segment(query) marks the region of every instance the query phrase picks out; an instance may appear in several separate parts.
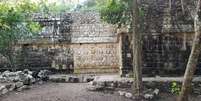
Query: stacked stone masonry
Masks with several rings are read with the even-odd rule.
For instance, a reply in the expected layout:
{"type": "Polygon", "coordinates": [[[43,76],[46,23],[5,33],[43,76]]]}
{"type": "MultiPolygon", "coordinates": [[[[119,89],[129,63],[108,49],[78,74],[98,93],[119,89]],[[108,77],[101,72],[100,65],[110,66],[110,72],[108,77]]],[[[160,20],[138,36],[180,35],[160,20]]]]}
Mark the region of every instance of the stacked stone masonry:
{"type": "Polygon", "coordinates": [[[21,53],[20,60],[19,58],[22,68],[39,68],[37,69],[45,68],[49,68],[58,70],[62,70],[77,73],[118,73],[120,65],[119,61],[120,61],[119,43],[118,36],[116,32],[115,27],[109,24],[101,23],[99,13],[89,12],[87,13],[68,13],[57,15],[53,15],[45,18],[41,15],[35,14],[33,17],[35,21],[39,22],[43,26],[43,30],[38,38],[32,39],[20,40],[18,46],[16,46],[21,53]]]}

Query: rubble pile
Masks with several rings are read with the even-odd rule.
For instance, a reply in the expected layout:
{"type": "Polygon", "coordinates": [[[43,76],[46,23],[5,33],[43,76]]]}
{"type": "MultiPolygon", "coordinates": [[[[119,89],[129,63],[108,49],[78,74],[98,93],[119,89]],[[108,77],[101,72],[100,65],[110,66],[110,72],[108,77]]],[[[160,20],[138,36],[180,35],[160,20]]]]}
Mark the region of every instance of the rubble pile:
{"type": "MultiPolygon", "coordinates": [[[[130,79],[114,80],[113,81],[109,80],[98,80],[94,79],[96,80],[90,82],[88,88],[86,88],[90,91],[101,91],[106,92],[105,90],[113,91],[115,93],[116,91],[119,96],[123,96],[130,99],[136,99],[134,95],[132,93],[131,87],[133,83],[134,82],[130,79]]],[[[146,82],[144,85],[143,96],[144,99],[147,100],[153,100],[158,98],[160,92],[160,88],[159,90],[158,88],[153,85],[155,84],[149,85],[151,84],[146,82]]]]}
{"type": "Polygon", "coordinates": [[[49,76],[49,73],[51,73],[47,70],[42,70],[37,73],[35,72],[29,71],[28,69],[24,69],[26,70],[13,72],[9,71],[5,71],[2,73],[0,73],[0,95],[3,95],[11,91],[17,90],[15,91],[21,91],[27,89],[31,88],[30,87],[30,85],[34,84],[39,81],[47,81],[49,76]]]}

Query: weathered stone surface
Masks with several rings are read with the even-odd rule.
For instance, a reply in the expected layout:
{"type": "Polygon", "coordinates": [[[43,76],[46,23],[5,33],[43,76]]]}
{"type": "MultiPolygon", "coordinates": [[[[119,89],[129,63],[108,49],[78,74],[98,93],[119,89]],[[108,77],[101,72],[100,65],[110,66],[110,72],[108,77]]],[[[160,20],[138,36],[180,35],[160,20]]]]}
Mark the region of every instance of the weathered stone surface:
{"type": "Polygon", "coordinates": [[[16,88],[19,88],[23,86],[24,85],[23,82],[16,82],[15,85],[16,88]]]}
{"type": "Polygon", "coordinates": [[[158,95],[159,93],[159,89],[155,89],[153,92],[153,94],[158,95]]]}
{"type": "Polygon", "coordinates": [[[104,89],[104,87],[102,86],[88,86],[87,90],[92,91],[103,91],[104,89]]]}
{"type": "Polygon", "coordinates": [[[78,12],[80,13],[66,13],[61,15],[57,15],[49,16],[48,18],[42,17],[43,15],[34,16],[35,20],[40,22],[44,27],[40,38],[34,39],[23,40],[19,42],[19,51],[22,55],[22,59],[21,64],[25,65],[31,68],[42,68],[42,67],[46,68],[51,67],[58,70],[65,70],[71,73],[74,68],[74,73],[97,73],[95,72],[102,73],[117,73],[119,70],[119,58],[120,56],[118,46],[119,48],[118,39],[118,35],[114,26],[109,24],[101,23],[99,14],[94,12],[88,12],[84,13],[78,12]],[[55,20],[57,23],[57,27],[55,27],[55,20]],[[57,34],[54,33],[55,29],[57,32],[57,34]]]}
{"type": "Polygon", "coordinates": [[[126,94],[125,92],[125,97],[130,98],[134,97],[133,96],[132,93],[127,92],[126,94]]]}
{"type": "Polygon", "coordinates": [[[10,91],[6,88],[4,88],[1,93],[3,95],[9,92],[10,91]]]}
{"type": "Polygon", "coordinates": [[[68,78],[68,82],[75,83],[81,82],[79,81],[81,80],[77,77],[72,77],[74,76],[68,78]]]}
{"type": "MultiPolygon", "coordinates": [[[[33,72],[28,70],[29,69],[24,70],[23,72],[21,71],[13,72],[7,71],[3,72],[0,76],[1,77],[0,82],[0,95],[1,95],[5,94],[14,90],[19,91],[25,90],[30,88],[30,85],[34,84],[36,81],[36,79],[32,76],[33,74],[33,72]]],[[[42,73],[40,73],[40,78],[36,78],[40,81],[45,80],[42,78],[47,77],[50,75],[45,75],[46,73],[46,71],[42,71],[42,73]]]]}
{"type": "Polygon", "coordinates": [[[8,89],[9,91],[13,91],[15,88],[15,84],[11,84],[9,88],[8,89]]]}
{"type": "Polygon", "coordinates": [[[0,91],[2,91],[5,87],[6,89],[5,85],[0,85],[0,91]]]}
{"type": "Polygon", "coordinates": [[[118,92],[120,96],[123,96],[127,93],[124,91],[118,91],[118,92]]]}
{"type": "Polygon", "coordinates": [[[18,88],[17,87],[17,91],[20,91],[18,92],[25,90],[30,89],[30,87],[26,85],[24,85],[22,86],[18,88]]]}
{"type": "Polygon", "coordinates": [[[146,94],[145,93],[144,98],[150,100],[154,98],[154,95],[152,94],[146,94]]]}
{"type": "Polygon", "coordinates": [[[0,95],[3,95],[9,92],[5,85],[0,85],[0,95]]]}
{"type": "Polygon", "coordinates": [[[83,77],[82,81],[85,82],[90,82],[94,80],[94,77],[83,77]]]}
{"type": "Polygon", "coordinates": [[[46,70],[42,70],[38,73],[38,77],[44,81],[47,81],[49,79],[50,71],[46,70]]]}

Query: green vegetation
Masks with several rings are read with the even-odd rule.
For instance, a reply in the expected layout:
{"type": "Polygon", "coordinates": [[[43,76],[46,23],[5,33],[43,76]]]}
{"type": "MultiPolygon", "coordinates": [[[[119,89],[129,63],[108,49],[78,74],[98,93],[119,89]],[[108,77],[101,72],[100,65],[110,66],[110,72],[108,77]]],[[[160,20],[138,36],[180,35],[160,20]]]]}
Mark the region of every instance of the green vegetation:
{"type": "Polygon", "coordinates": [[[14,48],[11,46],[14,46],[17,42],[20,39],[33,37],[37,35],[41,29],[40,25],[36,22],[33,22],[31,19],[31,14],[34,13],[46,13],[44,14],[53,13],[58,13],[68,11],[70,11],[72,7],[73,8],[74,5],[70,4],[56,3],[48,3],[47,0],[41,0],[38,2],[33,2],[33,0],[1,0],[0,3],[0,55],[2,55],[7,58],[8,61],[9,59],[9,63],[10,67],[15,67],[14,62],[15,61],[14,56],[14,48]]]}
{"type": "MultiPolygon", "coordinates": [[[[106,5],[106,6],[101,9],[101,16],[103,20],[109,22],[107,23],[116,24],[120,27],[123,26],[127,25],[126,26],[130,27],[131,23],[131,8],[130,4],[132,4],[127,1],[126,2],[123,0],[109,0],[106,5]]],[[[130,1],[132,0],[128,0],[130,1]]]]}
{"type": "Polygon", "coordinates": [[[172,87],[170,89],[172,94],[174,94],[178,95],[181,91],[181,89],[180,85],[176,82],[172,82],[170,87],[172,87]]]}
{"type": "MultiPolygon", "coordinates": [[[[130,29],[131,29],[132,15],[132,8],[133,10],[132,4],[132,0],[88,0],[84,2],[82,6],[81,4],[77,9],[77,10],[82,11],[99,11],[101,14],[101,18],[108,23],[117,25],[119,27],[126,27],[130,29]]],[[[144,12],[143,9],[140,8],[140,16],[144,16],[144,12]]]]}
{"type": "Polygon", "coordinates": [[[7,1],[4,1],[0,2],[0,54],[7,58],[9,60],[11,68],[12,67],[14,67],[14,63],[13,54],[14,49],[12,46],[16,44],[17,40],[21,39],[25,37],[30,37],[36,35],[36,33],[40,30],[40,26],[36,22],[32,22],[30,19],[29,14],[37,11],[38,9],[36,5],[37,4],[31,3],[27,0],[18,0],[15,5],[7,1]]]}
{"type": "Polygon", "coordinates": [[[76,5],[70,4],[66,4],[61,2],[57,3],[57,2],[52,3],[48,3],[47,0],[42,0],[37,4],[39,9],[38,8],[38,12],[42,13],[40,12],[45,13],[55,13],[66,12],[72,10],[72,8],[76,5]]]}

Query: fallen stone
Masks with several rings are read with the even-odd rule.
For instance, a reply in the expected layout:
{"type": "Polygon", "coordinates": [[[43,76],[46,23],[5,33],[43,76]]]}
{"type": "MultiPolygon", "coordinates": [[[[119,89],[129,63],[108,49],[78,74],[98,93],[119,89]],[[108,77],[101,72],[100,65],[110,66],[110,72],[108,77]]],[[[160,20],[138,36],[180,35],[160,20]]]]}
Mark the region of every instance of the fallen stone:
{"type": "Polygon", "coordinates": [[[106,82],[96,82],[96,86],[105,87],[106,86],[106,82]]]}
{"type": "Polygon", "coordinates": [[[73,83],[78,83],[80,81],[78,77],[69,77],[68,80],[68,82],[73,83]]]}
{"type": "Polygon", "coordinates": [[[7,88],[4,88],[1,92],[2,96],[3,95],[9,92],[7,88]]]}
{"type": "Polygon", "coordinates": [[[16,88],[19,88],[23,86],[24,85],[23,82],[16,82],[15,85],[16,88]]]}
{"type": "Polygon", "coordinates": [[[83,83],[84,82],[90,82],[94,80],[94,78],[92,77],[84,77],[83,83]]]}
{"type": "Polygon", "coordinates": [[[0,76],[0,82],[2,83],[7,81],[5,76],[4,78],[1,74],[0,76]]]}
{"type": "Polygon", "coordinates": [[[17,88],[17,92],[18,90],[19,92],[25,90],[30,89],[30,87],[26,85],[21,86],[23,87],[17,88]]]}
{"type": "Polygon", "coordinates": [[[34,73],[28,69],[24,69],[23,72],[26,74],[32,75],[34,73]]]}
{"type": "Polygon", "coordinates": [[[8,90],[11,91],[13,91],[15,88],[15,84],[11,84],[8,90]]]}
{"type": "Polygon", "coordinates": [[[29,74],[25,74],[26,78],[25,76],[24,82],[23,80],[24,85],[30,85],[34,83],[35,82],[35,78],[31,77],[33,76],[29,74]]]}
{"type": "Polygon", "coordinates": [[[0,91],[1,93],[3,89],[6,88],[4,85],[0,85],[0,91]]]}
{"type": "Polygon", "coordinates": [[[8,71],[4,71],[2,74],[3,77],[8,77],[10,75],[10,71],[6,70],[8,71]]]}
{"type": "Polygon", "coordinates": [[[100,91],[104,90],[104,87],[100,86],[94,86],[90,85],[92,86],[87,87],[87,90],[92,91],[100,91]]]}
{"type": "Polygon", "coordinates": [[[145,94],[144,97],[146,99],[150,99],[148,100],[153,99],[154,95],[152,94],[145,94]]]}
{"type": "Polygon", "coordinates": [[[92,81],[90,82],[89,83],[89,84],[94,86],[98,84],[96,83],[98,82],[92,81]]]}
{"type": "Polygon", "coordinates": [[[125,92],[125,97],[130,98],[132,98],[133,95],[131,93],[127,92],[126,94],[125,92]]]}
{"type": "Polygon", "coordinates": [[[159,93],[159,89],[155,89],[153,92],[153,94],[158,95],[159,93]]]}
{"type": "Polygon", "coordinates": [[[38,77],[42,80],[45,81],[49,80],[49,77],[50,71],[46,70],[42,70],[38,73],[38,77]]]}
{"type": "Polygon", "coordinates": [[[120,96],[124,96],[126,92],[124,91],[118,91],[118,92],[120,96]]]}

